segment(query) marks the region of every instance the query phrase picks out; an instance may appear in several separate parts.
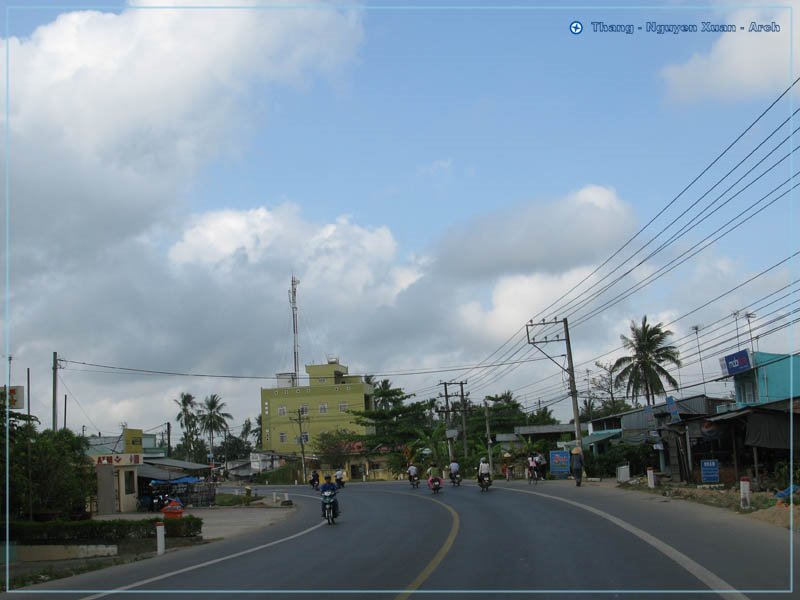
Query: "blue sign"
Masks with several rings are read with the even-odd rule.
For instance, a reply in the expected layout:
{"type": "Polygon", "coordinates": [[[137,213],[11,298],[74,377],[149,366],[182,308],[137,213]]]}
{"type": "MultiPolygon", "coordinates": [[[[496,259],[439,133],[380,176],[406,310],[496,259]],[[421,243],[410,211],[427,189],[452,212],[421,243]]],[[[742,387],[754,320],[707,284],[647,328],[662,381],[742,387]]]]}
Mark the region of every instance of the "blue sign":
{"type": "Polygon", "coordinates": [[[678,409],[677,404],[672,396],[667,396],[666,401],[667,407],[671,415],[671,422],[677,422],[681,420],[678,409]]]}
{"type": "Polygon", "coordinates": [[[750,358],[749,350],[746,349],[724,357],[721,361],[724,373],[730,376],[753,369],[752,368],[752,362],[750,358]]]}
{"type": "Polygon", "coordinates": [[[560,473],[565,474],[569,474],[570,470],[570,453],[567,451],[550,451],[550,459],[549,463],[550,467],[550,472],[554,474],[560,473]]]}
{"type": "Polygon", "coordinates": [[[701,472],[701,477],[702,483],[719,483],[719,461],[715,459],[700,460],[701,472]]]}

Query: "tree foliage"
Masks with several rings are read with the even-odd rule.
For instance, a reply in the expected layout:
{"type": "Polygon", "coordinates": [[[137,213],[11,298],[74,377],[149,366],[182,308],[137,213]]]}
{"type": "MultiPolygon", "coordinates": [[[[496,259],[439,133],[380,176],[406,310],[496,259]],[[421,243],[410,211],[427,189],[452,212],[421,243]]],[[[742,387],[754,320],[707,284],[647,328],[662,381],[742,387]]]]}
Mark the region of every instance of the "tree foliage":
{"type": "Polygon", "coordinates": [[[678,381],[661,365],[670,364],[680,368],[679,350],[674,346],[667,345],[667,340],[673,333],[664,329],[662,322],[655,325],[648,324],[646,314],[638,326],[632,321],[630,325],[631,337],[620,335],[624,346],[631,354],[620,358],[614,363],[613,370],[618,372],[615,381],[626,385],[626,396],[633,399],[643,394],[648,405],[653,404],[657,395],[664,394],[663,380],[673,387],[678,387],[678,381]]]}

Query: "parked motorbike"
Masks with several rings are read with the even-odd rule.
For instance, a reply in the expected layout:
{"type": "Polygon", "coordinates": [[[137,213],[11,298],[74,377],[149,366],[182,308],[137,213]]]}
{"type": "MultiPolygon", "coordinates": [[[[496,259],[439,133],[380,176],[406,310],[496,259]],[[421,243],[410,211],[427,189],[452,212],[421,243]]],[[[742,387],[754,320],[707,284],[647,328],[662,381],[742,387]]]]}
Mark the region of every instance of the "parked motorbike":
{"type": "Polygon", "coordinates": [[[478,478],[478,482],[481,492],[487,491],[491,485],[492,481],[490,476],[483,476],[478,478]]]}
{"type": "Polygon", "coordinates": [[[322,493],[323,512],[329,525],[334,524],[338,514],[335,510],[335,492],[331,490],[327,490],[322,493]]]}
{"type": "Polygon", "coordinates": [[[461,486],[460,485],[460,484],[462,480],[462,476],[460,473],[452,474],[451,472],[450,477],[451,483],[453,487],[461,486]]]}
{"type": "Polygon", "coordinates": [[[414,476],[410,476],[410,481],[411,487],[415,489],[419,487],[419,475],[412,475],[414,476]]]}

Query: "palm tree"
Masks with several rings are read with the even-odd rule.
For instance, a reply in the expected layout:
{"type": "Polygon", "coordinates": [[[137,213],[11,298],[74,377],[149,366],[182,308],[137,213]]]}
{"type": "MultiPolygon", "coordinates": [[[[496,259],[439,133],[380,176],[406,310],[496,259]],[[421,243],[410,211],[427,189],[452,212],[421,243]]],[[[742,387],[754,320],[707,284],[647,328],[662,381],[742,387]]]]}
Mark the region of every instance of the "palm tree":
{"type": "Polygon", "coordinates": [[[637,326],[635,322],[631,322],[631,337],[620,335],[624,347],[631,352],[630,356],[621,357],[614,363],[613,370],[618,372],[614,382],[626,383],[626,396],[634,398],[643,394],[648,405],[653,404],[656,395],[665,393],[663,381],[676,388],[678,383],[661,364],[668,363],[680,368],[679,350],[674,346],[666,345],[666,340],[673,332],[663,329],[663,324],[649,325],[646,314],[642,319],[641,326],[637,326]]]}
{"type": "Polygon", "coordinates": [[[210,435],[210,444],[211,452],[213,452],[214,444],[213,442],[215,433],[224,433],[228,428],[227,421],[233,418],[232,415],[223,411],[226,405],[218,394],[212,394],[206,397],[198,415],[201,431],[210,435]]]}
{"type": "Polygon", "coordinates": [[[192,456],[194,441],[197,431],[197,415],[195,411],[197,405],[194,396],[188,393],[181,393],[179,399],[173,399],[173,402],[179,407],[180,411],[176,416],[176,420],[184,431],[184,447],[188,455],[192,456]]]}

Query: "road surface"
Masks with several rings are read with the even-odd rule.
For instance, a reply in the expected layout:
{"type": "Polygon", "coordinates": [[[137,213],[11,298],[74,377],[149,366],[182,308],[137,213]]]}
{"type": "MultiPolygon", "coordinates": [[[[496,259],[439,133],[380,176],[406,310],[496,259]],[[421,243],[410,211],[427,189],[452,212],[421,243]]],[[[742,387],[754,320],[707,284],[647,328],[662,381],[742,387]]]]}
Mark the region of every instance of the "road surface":
{"type": "Polygon", "coordinates": [[[405,482],[350,484],[338,494],[343,514],[333,527],[321,521],[319,500],[308,487],[263,487],[261,494],[287,491],[298,506],[297,513],[283,523],[208,545],[179,550],[154,559],[114,567],[11,592],[25,597],[96,600],[133,594],[166,599],[185,594],[204,599],[229,599],[234,595],[254,594],[271,600],[330,595],[345,598],[400,600],[407,598],[645,598],[747,599],[790,598],[797,587],[797,570],[789,565],[799,554],[796,534],[790,547],[790,531],[725,510],[602,485],[576,487],[573,482],[496,482],[488,493],[481,493],[472,481],[455,488],[448,486],[436,497],[423,484],[415,491],[405,482]]]}

